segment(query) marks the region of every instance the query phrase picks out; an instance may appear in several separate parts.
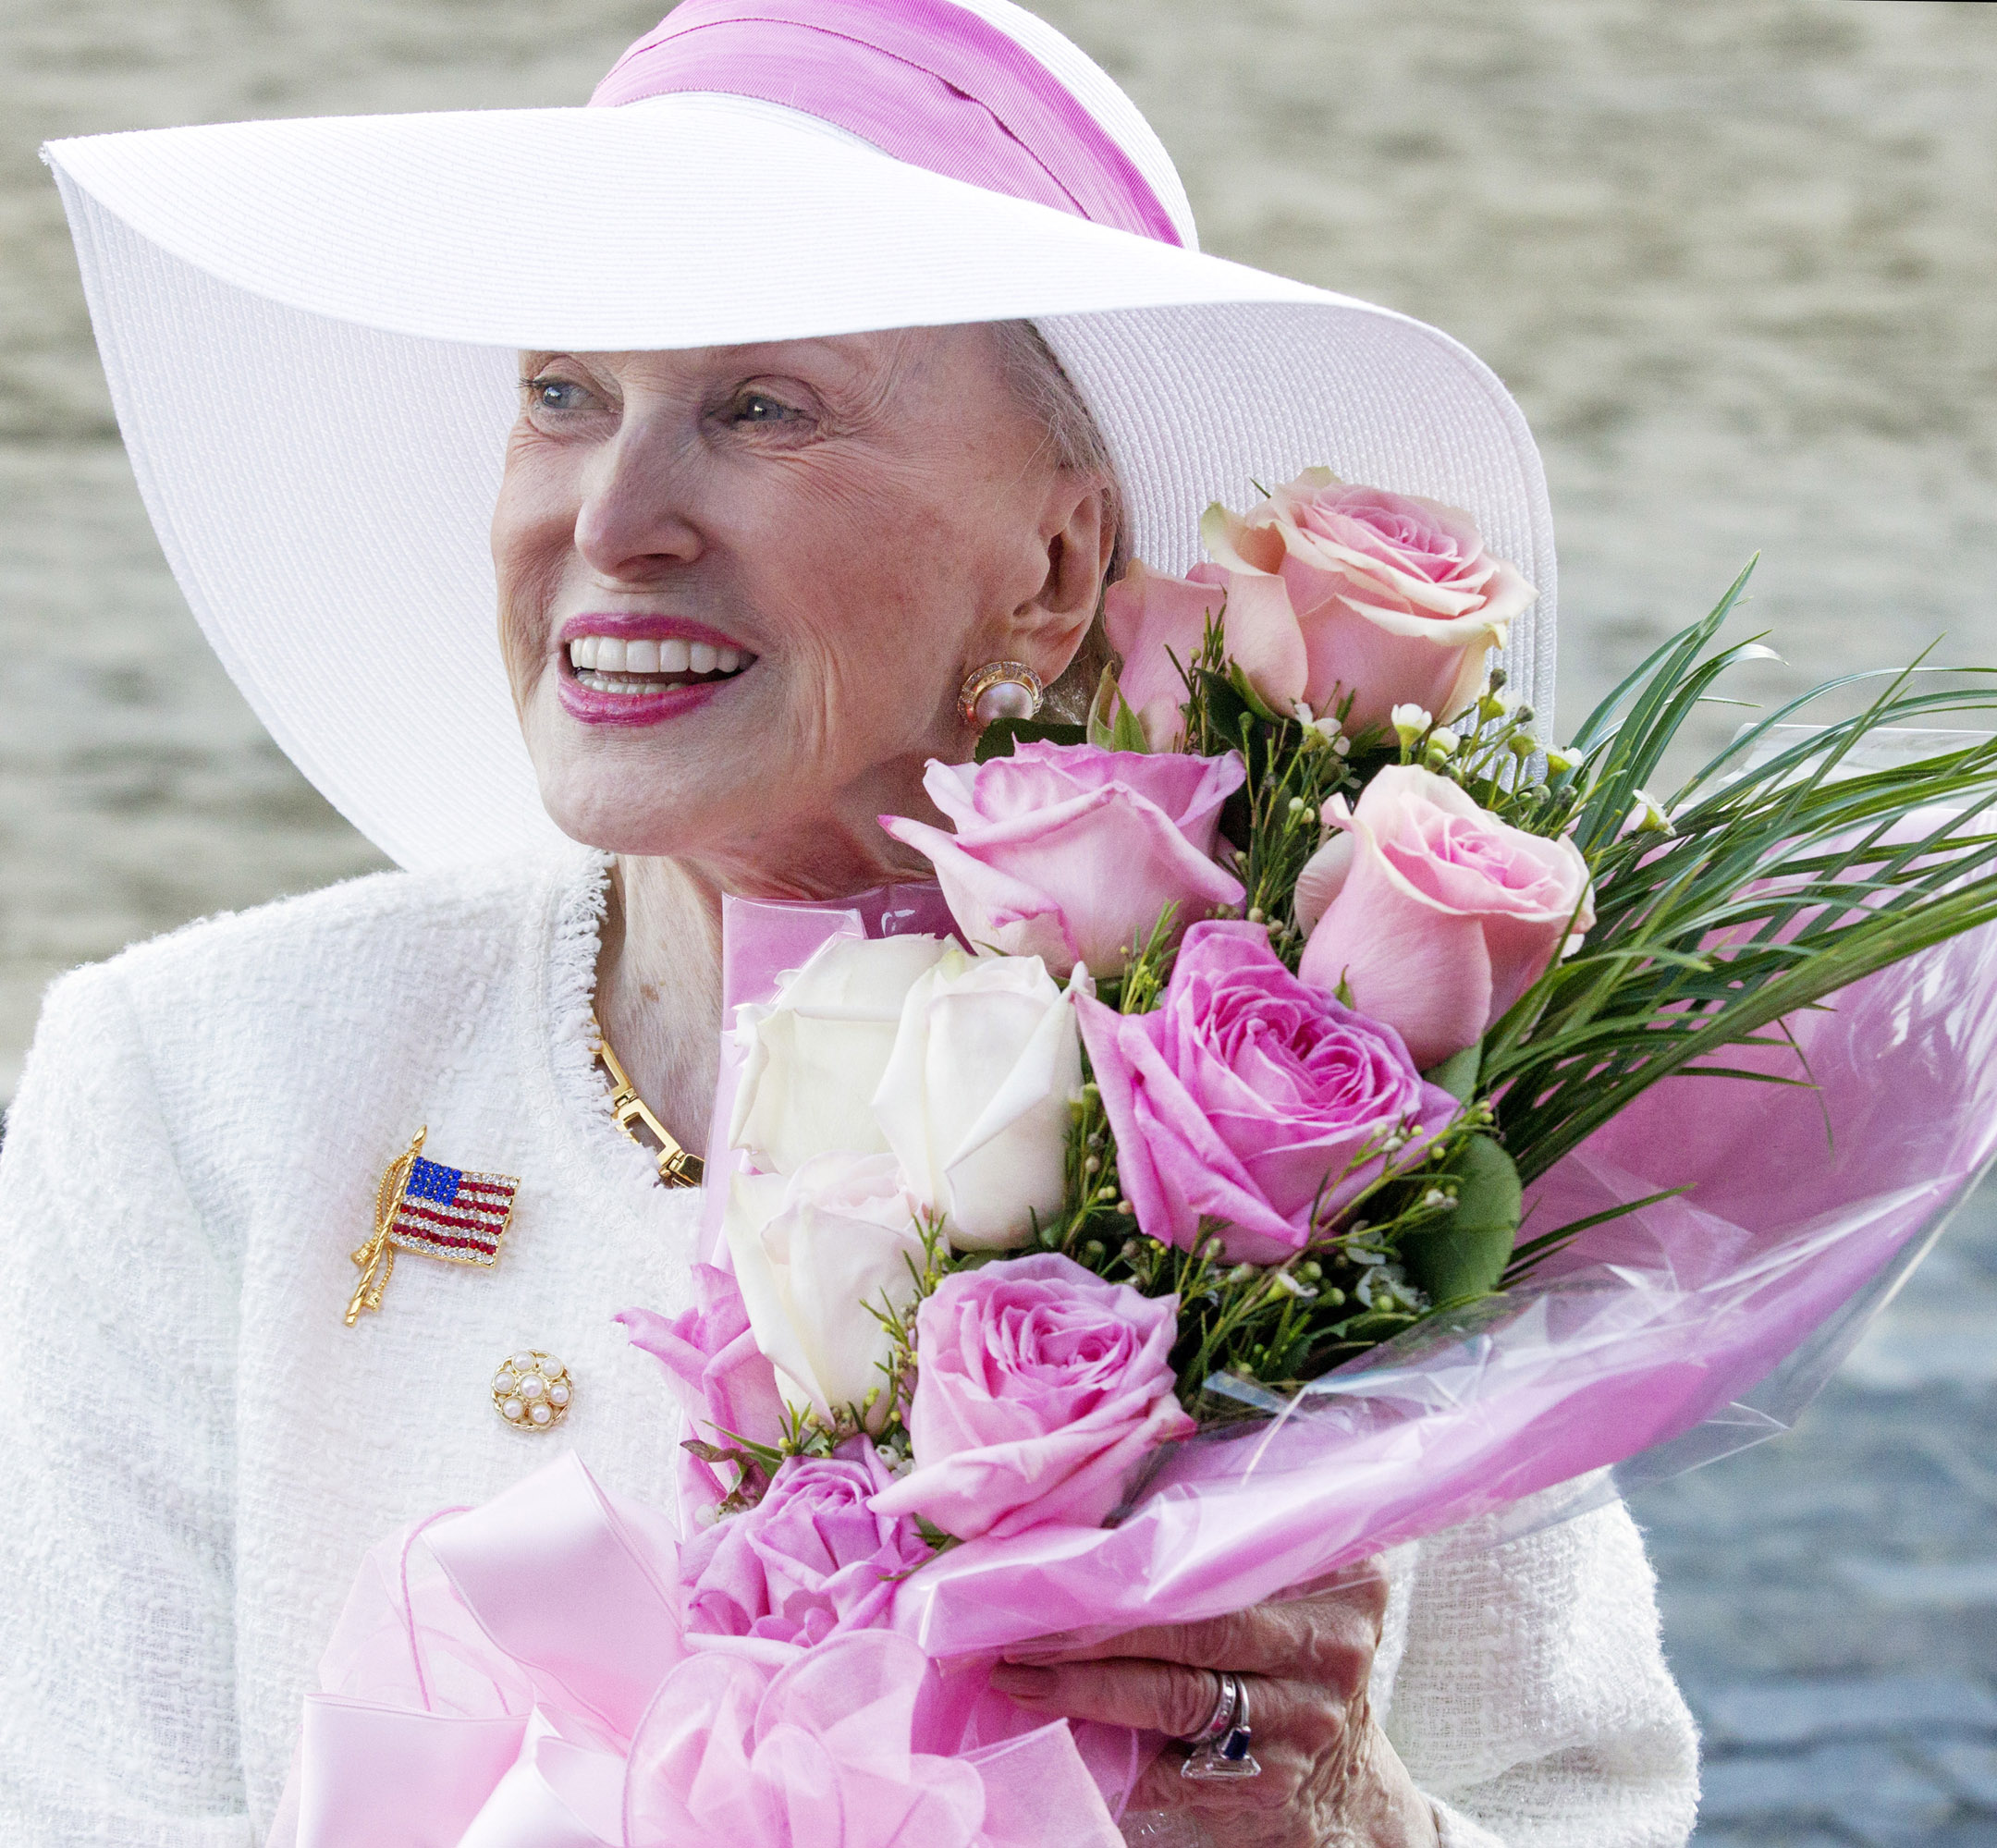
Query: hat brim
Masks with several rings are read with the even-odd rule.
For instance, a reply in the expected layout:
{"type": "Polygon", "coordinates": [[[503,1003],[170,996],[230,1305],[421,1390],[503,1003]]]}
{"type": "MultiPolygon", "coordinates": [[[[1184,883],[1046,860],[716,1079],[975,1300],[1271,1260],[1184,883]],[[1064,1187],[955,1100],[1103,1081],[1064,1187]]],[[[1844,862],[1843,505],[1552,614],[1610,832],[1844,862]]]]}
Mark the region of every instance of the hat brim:
{"type": "Polygon", "coordinates": [[[115,406],[161,545],[218,655],[282,749],[360,831],[404,866],[429,867],[552,842],[494,642],[494,580],[486,536],[516,392],[516,350],[690,348],[1017,317],[1035,320],[1096,416],[1122,478],[1134,554],[1172,573],[1195,562],[1199,512],[1320,462],[1353,479],[1461,506],[1541,591],[1534,614],[1514,626],[1507,668],[1542,711],[1551,694],[1553,552],[1543,472],[1522,416],[1490,371],[1449,337],[1398,313],[936,175],[792,111],[740,98],[691,94],[620,107],[263,121],[95,137],[51,143],[115,406]]]}

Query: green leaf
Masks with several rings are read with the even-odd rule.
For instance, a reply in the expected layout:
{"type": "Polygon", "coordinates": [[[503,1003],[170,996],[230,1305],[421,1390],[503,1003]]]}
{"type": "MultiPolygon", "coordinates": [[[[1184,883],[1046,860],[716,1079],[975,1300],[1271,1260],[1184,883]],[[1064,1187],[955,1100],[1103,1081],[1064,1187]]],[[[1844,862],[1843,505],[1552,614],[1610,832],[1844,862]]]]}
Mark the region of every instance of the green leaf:
{"type": "Polygon", "coordinates": [[[1278,713],[1262,698],[1239,665],[1231,660],[1228,664],[1227,681],[1246,709],[1264,720],[1280,724],[1290,716],[1278,713]]]}
{"type": "Polygon", "coordinates": [[[1043,740],[1063,746],[1083,744],[1089,741],[1085,726],[1003,717],[986,727],[977,740],[973,761],[981,765],[996,757],[1011,755],[1017,742],[1043,740]]]}
{"type": "Polygon", "coordinates": [[[1515,1248],[1506,1272],[1507,1286],[1517,1283],[1537,1266],[1590,1229],[1633,1214],[1691,1191],[1688,1186],[1682,1186],[1664,1190],[1572,1220],[1515,1248]]]}
{"type": "Polygon", "coordinates": [[[1440,1308],[1477,1298],[1495,1291],[1509,1263],[1522,1212],[1522,1189],[1517,1170],[1503,1148],[1489,1136],[1475,1135],[1465,1138],[1444,1169],[1460,1181],[1456,1209],[1437,1225],[1401,1234],[1398,1254],[1412,1279],[1440,1308]]]}
{"type": "Polygon", "coordinates": [[[1378,1344],[1412,1325],[1413,1317],[1398,1311],[1376,1310],[1363,1313],[1326,1330],[1342,1345],[1366,1346],[1378,1344]]]}
{"type": "Polygon", "coordinates": [[[1254,716],[1254,708],[1229,678],[1207,669],[1197,669],[1195,675],[1205,700],[1208,724],[1220,736],[1238,747],[1243,738],[1245,723],[1254,716]]]}
{"type": "Polygon", "coordinates": [[[1459,1102],[1469,1103],[1475,1093],[1481,1065],[1482,1050],[1480,1042],[1462,1049],[1423,1074],[1427,1081],[1447,1092],[1459,1102]]]}
{"type": "Polygon", "coordinates": [[[1087,720],[1087,741],[1094,746],[1114,752],[1148,753],[1151,748],[1141,721],[1121,694],[1113,667],[1106,666],[1092,701],[1087,720]]]}
{"type": "Polygon", "coordinates": [[[1142,724],[1134,711],[1123,698],[1119,691],[1111,741],[1109,747],[1111,751],[1148,753],[1150,746],[1142,724]]]}
{"type": "Polygon", "coordinates": [[[1098,748],[1114,749],[1114,716],[1121,698],[1114,667],[1106,664],[1092,699],[1086,719],[1086,742],[1098,748]]]}

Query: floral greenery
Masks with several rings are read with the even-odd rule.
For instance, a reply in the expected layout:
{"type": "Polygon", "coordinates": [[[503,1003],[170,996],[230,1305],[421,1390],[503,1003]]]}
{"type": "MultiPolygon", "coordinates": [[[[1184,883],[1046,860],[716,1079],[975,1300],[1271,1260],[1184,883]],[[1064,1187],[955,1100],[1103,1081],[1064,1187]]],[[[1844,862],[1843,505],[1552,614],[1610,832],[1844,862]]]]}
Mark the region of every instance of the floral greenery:
{"type": "Polygon", "coordinates": [[[1483,1082],[1499,1095],[1499,1128],[1526,1179],[1539,1175],[1650,1084],[1679,1071],[1807,1083],[1725,1062],[1727,1047],[1784,1047],[1782,1020],[1866,975],[1997,916],[1997,838],[1985,817],[1997,796],[1997,740],[1866,774],[1838,774],[1856,748],[1880,728],[1997,713],[1997,677],[1985,670],[1951,675],[1957,685],[1917,692],[1918,667],[1886,676],[1846,676],[1789,703],[1753,727],[1660,805],[1641,791],[1681,727],[1722,671],[1759,649],[1756,642],[1705,653],[1745,586],[1745,572],[1713,613],[1657,652],[1588,718],[1576,737],[1560,796],[1573,805],[1573,834],[1595,874],[1598,920],[1581,953],[1550,971],[1486,1036],[1483,1082]],[[1755,746],[1828,694],[1869,678],[1887,681],[1871,704],[1745,767],[1755,746]]]}
{"type": "MultiPolygon", "coordinates": [[[[1971,674],[1937,691],[1913,691],[1918,667],[1893,676],[1868,706],[1743,767],[1774,727],[1864,676],[1836,680],[1770,714],[1660,802],[1645,791],[1678,733],[1729,668],[1770,653],[1758,640],[1712,646],[1746,587],[1752,563],[1712,612],[1654,653],[1589,716],[1564,752],[1545,747],[1500,674],[1452,727],[1423,721],[1346,735],[1348,703],[1326,716],[1272,711],[1226,655],[1223,607],[1183,675],[1183,749],[1204,756],[1240,752],[1249,775],[1221,820],[1245,894],[1241,915],[1268,926],[1272,947],[1293,972],[1305,942],[1293,909],[1297,878],[1324,837],[1326,804],[1356,794],[1386,764],[1415,764],[1452,779],[1500,821],[1541,836],[1569,835],[1589,863],[1597,921],[1576,953],[1553,964],[1476,1046],[1427,1075],[1464,1102],[1460,1116],[1396,1167],[1397,1134],[1362,1149],[1348,1174],[1387,1156],[1378,1175],[1282,1265],[1226,1264],[1217,1237],[1183,1252],[1142,1235],[1118,1180],[1116,1145],[1095,1083],[1071,1106],[1063,1210],[1036,1231],[1037,1248],[1062,1254],[1102,1278],[1181,1302],[1173,1358],[1182,1401],[1208,1423],[1231,1418],[1476,1298],[1501,1292],[1597,1218],[1539,1232],[1514,1250],[1522,1188],[1661,1078],[1686,1071],[1807,1084],[1724,1061],[1727,1047],[1783,1048],[1782,1019],[1865,975],[1997,915],[1997,836],[1979,821],[1997,798],[1997,740],[1910,764],[1841,777],[1840,765],[1877,728],[1997,711],[1997,675],[1971,674]],[[1929,809],[1947,811],[1908,830],[1909,817],[1929,809]]],[[[783,1452],[817,1453],[870,1422],[890,1463],[905,1459],[916,1308],[950,1270],[1002,1260],[1004,1254],[951,1254],[939,1225],[925,1225],[914,1302],[899,1315],[881,1308],[895,1347],[881,1389],[887,1422],[856,1407],[828,1433],[801,1418],[781,1450],[737,1457],[749,1499],[783,1452]]],[[[1144,750],[1144,735],[1108,674],[1085,728],[1000,721],[983,735],[981,762],[1027,738],[1144,750]]],[[[1175,957],[1169,915],[1097,998],[1126,1014],[1158,1007],[1175,957]]]]}
{"type": "MultiPolygon", "coordinates": [[[[1305,937],[1294,916],[1295,880],[1320,838],[1325,803],[1361,788],[1384,763],[1417,764],[1451,778],[1501,821],[1544,837],[1569,833],[1590,864],[1598,919],[1579,954],[1554,964],[1470,1054],[1432,1076],[1467,1097],[1464,1115],[1415,1169],[1386,1176],[1287,1265],[1228,1267],[1140,1238],[1116,1185],[1114,1144],[1092,1085],[1073,1114],[1066,1217],[1041,1231],[1041,1244],[1148,1292],[1182,1295],[1181,1385],[1188,1402],[1210,1373],[1235,1373],[1276,1388],[1307,1378],[1386,1340],[1450,1302],[1411,1286],[1403,1265],[1410,1236],[1462,1221],[1465,1147],[1494,1139],[1528,1182],[1658,1080],[1682,1071],[1766,1078],[1714,1057],[1731,1046],[1783,1046],[1779,1021],[1854,980],[1997,915],[1997,837],[1978,817],[1997,797],[1997,742],[1833,780],[1841,762],[1876,728],[1997,711],[1997,676],[1918,692],[1907,669],[1857,716],[1834,722],[1748,770],[1739,767],[1772,728],[1862,676],[1832,682],[1767,716],[1660,803],[1644,792],[1678,733],[1730,668],[1770,654],[1758,640],[1712,646],[1746,589],[1751,563],[1711,613],[1657,650],[1587,718],[1566,752],[1542,750],[1531,710],[1505,695],[1501,674],[1455,726],[1347,738],[1337,722],[1274,713],[1226,658],[1222,610],[1185,678],[1185,750],[1244,754],[1249,780],[1223,822],[1247,893],[1244,914],[1268,925],[1273,947],[1293,969],[1305,937]],[[1889,831],[1918,810],[1947,806],[1953,813],[1889,845],[1889,831]]],[[[1170,968],[1161,932],[1101,997],[1129,1012],[1154,1006],[1170,968]]],[[[1542,1232],[1513,1254],[1512,1281],[1584,1227],[1542,1232]]]]}

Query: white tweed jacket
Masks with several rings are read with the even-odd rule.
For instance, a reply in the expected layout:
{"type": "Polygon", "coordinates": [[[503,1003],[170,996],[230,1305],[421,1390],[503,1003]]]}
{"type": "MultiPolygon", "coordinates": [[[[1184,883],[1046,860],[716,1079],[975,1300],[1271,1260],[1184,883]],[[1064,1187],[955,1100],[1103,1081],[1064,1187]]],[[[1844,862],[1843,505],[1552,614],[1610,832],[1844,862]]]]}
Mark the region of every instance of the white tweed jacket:
{"type": "MultiPolygon", "coordinates": [[[[648,1158],[614,1128],[586,1037],[605,863],[579,851],[545,862],[430,876],[386,875],[183,930],[66,977],[52,988],[0,1154],[0,1377],[8,1383],[10,1594],[0,1601],[0,1842],[19,1848],[238,1848],[262,1841],[284,1781],[302,1696],[364,1549],[388,1531],[440,1506],[478,1502],[570,1444],[608,1485],[668,1500],[677,1428],[661,1381],[609,1319],[633,1303],[673,1312],[687,1301],[698,1198],[656,1186],[648,1158]],[[402,1257],[377,1315],[341,1326],[381,1171],[423,1125],[435,1159],[521,1177],[514,1223],[492,1271],[402,1257]],[[520,1433],[495,1416],[488,1386],[499,1360],[524,1345],[557,1353],[577,1381],[572,1416],[556,1434],[520,1433]]],[[[1695,1735],[1660,1654],[1652,1577],[1629,1515],[1616,1505],[1504,1544],[1467,1528],[1403,1551],[1374,1688],[1391,1736],[1459,1848],[1672,1848],[1690,1833],[1696,1797],[1695,1735]]]]}

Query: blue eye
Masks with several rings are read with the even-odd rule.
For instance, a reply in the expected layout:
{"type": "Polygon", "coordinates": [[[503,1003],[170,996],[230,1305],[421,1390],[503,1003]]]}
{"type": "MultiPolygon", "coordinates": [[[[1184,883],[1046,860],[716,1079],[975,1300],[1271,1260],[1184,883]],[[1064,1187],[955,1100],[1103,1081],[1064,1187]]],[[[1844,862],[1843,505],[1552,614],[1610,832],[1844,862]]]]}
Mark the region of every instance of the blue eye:
{"type": "Polygon", "coordinates": [[[530,407],[535,410],[557,412],[580,410],[590,394],[586,388],[570,381],[543,375],[522,380],[522,387],[530,407]]]}
{"type": "Polygon", "coordinates": [[[750,392],[742,395],[735,400],[730,412],[733,421],[754,423],[762,423],[784,421],[795,414],[789,406],[763,392],[750,392]]]}

